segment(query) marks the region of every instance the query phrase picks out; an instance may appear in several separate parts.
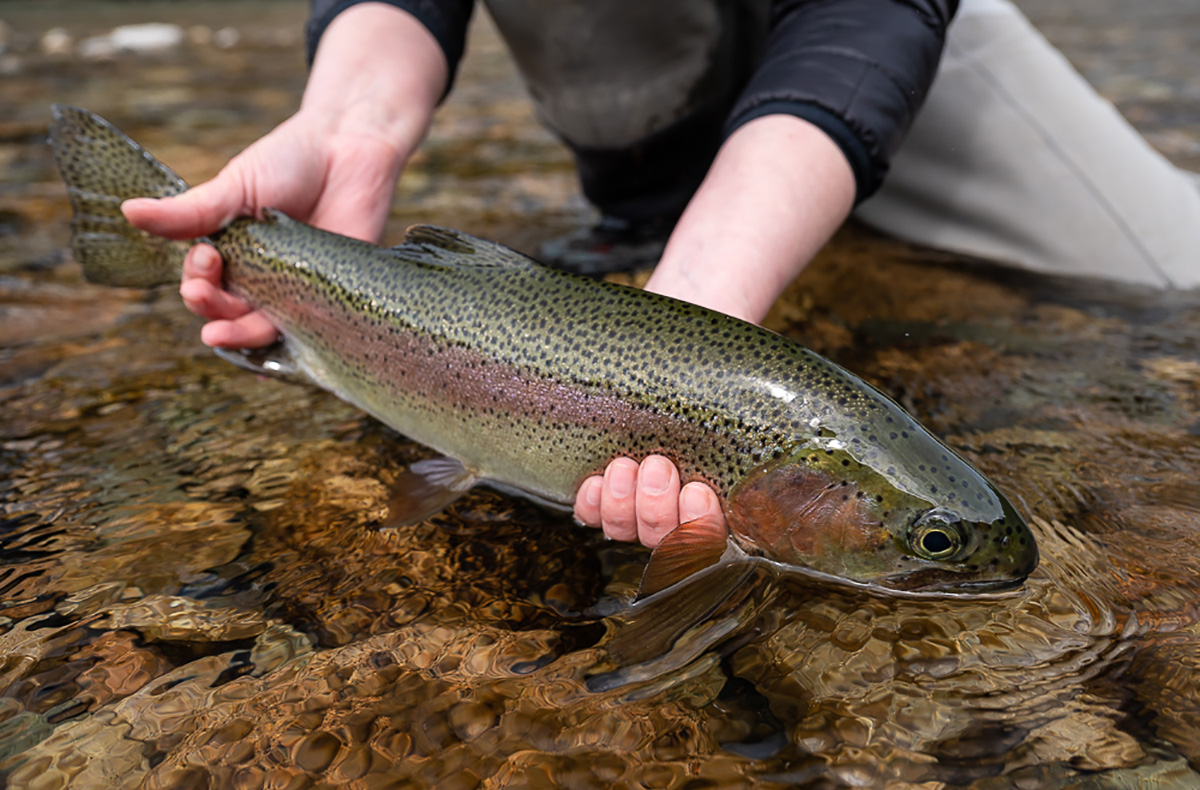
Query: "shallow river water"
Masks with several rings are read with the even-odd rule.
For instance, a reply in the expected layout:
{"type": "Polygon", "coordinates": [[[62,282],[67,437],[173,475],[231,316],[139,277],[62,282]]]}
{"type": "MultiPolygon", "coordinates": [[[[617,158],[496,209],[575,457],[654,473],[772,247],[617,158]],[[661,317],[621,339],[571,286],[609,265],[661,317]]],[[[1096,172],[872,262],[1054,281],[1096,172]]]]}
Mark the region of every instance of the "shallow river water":
{"type": "MultiPolygon", "coordinates": [[[[518,500],[479,490],[417,528],[385,529],[390,485],[398,470],[429,453],[325,393],[240,373],[199,344],[198,324],[169,289],[148,293],[86,286],[67,252],[69,210],[43,141],[51,101],[79,104],[107,117],[195,182],[288,114],[302,86],[298,3],[247,3],[9,3],[0,6],[8,33],[0,59],[0,754],[0,779],[13,788],[593,787],[1181,788],[1200,788],[1200,297],[1022,275],[908,247],[852,226],[842,232],[771,313],[769,325],[856,371],[898,399],[993,479],[1031,520],[1043,563],[1021,591],[981,600],[880,597],[759,569],[734,577],[706,578],[637,610],[626,607],[647,556],[518,500]],[[177,21],[188,39],[168,52],[86,60],[53,51],[44,34],[59,25],[73,46],[120,23],[177,21]],[[697,585],[721,590],[716,608],[695,607],[697,585]]],[[[389,238],[417,220],[450,225],[525,249],[588,221],[567,155],[533,120],[501,47],[486,25],[478,25],[458,87],[398,191],[389,238]]],[[[1104,2],[1079,26],[1080,6],[1060,1],[1034,16],[1175,162],[1200,163],[1200,101],[1193,81],[1200,13],[1166,2],[1132,23],[1104,2]]]]}

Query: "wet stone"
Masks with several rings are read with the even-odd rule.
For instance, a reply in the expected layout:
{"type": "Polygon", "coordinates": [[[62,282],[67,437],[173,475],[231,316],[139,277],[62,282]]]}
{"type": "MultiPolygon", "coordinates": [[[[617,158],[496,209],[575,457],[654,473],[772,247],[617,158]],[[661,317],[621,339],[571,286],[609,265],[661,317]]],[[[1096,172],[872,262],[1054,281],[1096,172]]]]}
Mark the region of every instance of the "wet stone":
{"type": "Polygon", "coordinates": [[[240,769],[234,772],[231,779],[231,786],[237,790],[258,790],[264,787],[265,773],[263,770],[256,767],[249,767],[240,769]]]}
{"type": "Polygon", "coordinates": [[[295,747],[294,758],[296,763],[305,770],[315,773],[319,773],[325,770],[336,758],[342,747],[340,740],[328,732],[315,732],[306,737],[295,747]]]}
{"type": "Polygon", "coordinates": [[[169,775],[166,780],[169,786],[186,790],[206,790],[211,787],[210,777],[207,771],[197,767],[178,770],[169,775]]]}

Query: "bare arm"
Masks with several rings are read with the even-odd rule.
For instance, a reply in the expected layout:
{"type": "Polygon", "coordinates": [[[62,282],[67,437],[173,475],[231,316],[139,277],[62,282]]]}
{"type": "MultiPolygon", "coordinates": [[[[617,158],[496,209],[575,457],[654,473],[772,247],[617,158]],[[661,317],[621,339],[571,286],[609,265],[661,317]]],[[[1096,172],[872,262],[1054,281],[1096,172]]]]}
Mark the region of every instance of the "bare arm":
{"type": "Polygon", "coordinates": [[[740,127],[724,144],[706,178],[682,216],[646,289],[682,299],[758,324],[781,293],[845,220],[854,204],[855,188],[854,175],[839,148],[821,131],[808,122],[790,115],[767,115],[740,127]]]}

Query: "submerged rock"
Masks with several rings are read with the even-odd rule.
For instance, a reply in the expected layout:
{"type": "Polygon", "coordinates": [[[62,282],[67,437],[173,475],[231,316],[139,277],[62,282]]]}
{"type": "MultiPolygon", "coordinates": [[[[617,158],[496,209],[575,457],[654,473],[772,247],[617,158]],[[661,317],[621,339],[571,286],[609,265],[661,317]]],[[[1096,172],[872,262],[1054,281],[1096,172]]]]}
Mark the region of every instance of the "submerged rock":
{"type": "Polygon", "coordinates": [[[237,28],[228,26],[220,29],[213,34],[212,41],[215,46],[222,49],[229,49],[237,45],[241,38],[241,34],[237,28]]]}
{"type": "Polygon", "coordinates": [[[39,48],[44,54],[54,56],[70,54],[73,43],[73,37],[63,28],[57,27],[49,30],[39,39],[39,48]]]}
{"type": "Polygon", "coordinates": [[[168,51],[181,45],[185,38],[183,29],[178,25],[163,23],[146,23],[116,27],[107,34],[88,38],[81,42],[78,49],[79,56],[91,60],[99,60],[109,58],[119,52],[148,53],[168,51]]]}
{"type": "Polygon", "coordinates": [[[112,58],[117,53],[117,49],[109,36],[98,36],[85,39],[81,41],[77,49],[78,56],[86,60],[104,60],[112,58]]]}

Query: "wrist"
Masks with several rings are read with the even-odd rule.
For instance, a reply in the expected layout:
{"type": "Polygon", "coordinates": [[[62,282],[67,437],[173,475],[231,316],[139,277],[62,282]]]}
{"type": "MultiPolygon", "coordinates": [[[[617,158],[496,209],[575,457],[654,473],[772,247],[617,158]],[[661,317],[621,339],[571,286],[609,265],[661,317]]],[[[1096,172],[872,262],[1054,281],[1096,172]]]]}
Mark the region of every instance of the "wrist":
{"type": "Polygon", "coordinates": [[[428,128],[433,111],[444,92],[448,75],[448,66],[439,44],[427,28],[408,12],[382,3],[365,3],[351,7],[337,16],[329,25],[321,39],[297,116],[331,134],[365,135],[385,140],[400,149],[405,157],[418,145],[428,128]]]}

